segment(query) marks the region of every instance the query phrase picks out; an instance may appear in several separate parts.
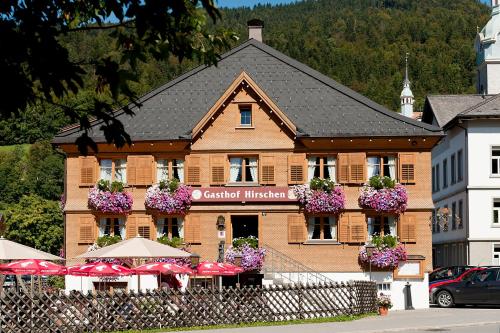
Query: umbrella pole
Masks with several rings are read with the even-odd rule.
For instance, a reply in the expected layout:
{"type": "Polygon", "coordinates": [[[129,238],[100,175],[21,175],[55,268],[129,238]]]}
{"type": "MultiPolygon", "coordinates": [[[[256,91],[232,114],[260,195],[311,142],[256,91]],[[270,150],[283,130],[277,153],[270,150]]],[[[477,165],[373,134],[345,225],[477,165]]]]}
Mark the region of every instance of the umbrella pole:
{"type": "Polygon", "coordinates": [[[33,297],[34,286],[34,282],[33,275],[31,275],[31,284],[30,282],[31,290],[31,297],[33,297]]]}
{"type": "Polygon", "coordinates": [[[43,292],[42,291],[42,276],[40,276],[42,275],[38,276],[38,281],[39,293],[43,292]]]}

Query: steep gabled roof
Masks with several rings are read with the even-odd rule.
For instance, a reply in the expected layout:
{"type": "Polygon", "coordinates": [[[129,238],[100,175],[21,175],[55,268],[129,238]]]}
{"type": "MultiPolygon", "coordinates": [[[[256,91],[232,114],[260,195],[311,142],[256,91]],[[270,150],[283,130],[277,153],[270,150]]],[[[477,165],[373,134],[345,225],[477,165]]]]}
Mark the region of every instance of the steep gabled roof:
{"type": "MultiPolygon", "coordinates": [[[[192,130],[215,104],[241,72],[246,72],[297,128],[297,135],[316,137],[391,136],[422,136],[443,135],[438,128],[397,114],[344,86],[326,76],[262,43],[251,39],[223,55],[216,66],[199,66],[140,98],[141,108],[133,108],[136,115],[132,117],[119,112],[118,116],[133,141],[160,140],[172,140],[190,138],[192,130]]],[[[60,132],[53,141],[56,143],[72,143],[81,133],[77,127],[60,132]]],[[[105,142],[105,138],[99,129],[100,124],[97,120],[93,125],[90,135],[96,142],[105,142]]]]}
{"type": "Polygon", "coordinates": [[[427,97],[426,106],[424,110],[424,121],[429,122],[431,121],[430,117],[431,112],[434,116],[439,126],[443,128],[449,127],[455,121],[459,119],[471,118],[494,117],[500,117],[500,94],[498,95],[432,95],[427,97]]]}

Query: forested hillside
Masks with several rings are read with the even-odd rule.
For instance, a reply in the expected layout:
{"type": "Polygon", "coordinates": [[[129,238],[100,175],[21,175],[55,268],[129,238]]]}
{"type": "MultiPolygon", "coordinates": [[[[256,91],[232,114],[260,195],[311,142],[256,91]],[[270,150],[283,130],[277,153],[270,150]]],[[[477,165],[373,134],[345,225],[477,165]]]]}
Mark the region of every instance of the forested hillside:
{"type": "MultiPolygon", "coordinates": [[[[476,0],[309,0],[293,4],[277,6],[258,6],[254,8],[224,9],[222,24],[239,32],[241,42],[247,39],[246,21],[252,18],[259,18],[265,21],[264,39],[267,44],[329,76],[393,110],[398,111],[404,67],[404,54],[410,52],[410,78],[417,101],[416,108],[421,108],[425,95],[440,93],[474,93],[475,59],[473,44],[477,27],[485,24],[489,16],[489,8],[476,0]]],[[[55,106],[37,105],[28,109],[19,117],[0,120],[0,144],[32,143],[40,139],[50,139],[60,127],[68,123],[55,106]]],[[[187,62],[180,64],[174,59],[168,62],[159,62],[148,58],[146,63],[139,67],[139,81],[133,87],[138,94],[142,94],[168,81],[196,64],[187,62]]],[[[73,57],[83,62],[95,53],[113,56],[112,42],[105,32],[84,32],[70,36],[65,41],[73,57]]],[[[69,102],[82,107],[89,104],[94,96],[94,91],[83,91],[69,102]]],[[[86,80],[95,80],[90,73],[86,80]]]]}

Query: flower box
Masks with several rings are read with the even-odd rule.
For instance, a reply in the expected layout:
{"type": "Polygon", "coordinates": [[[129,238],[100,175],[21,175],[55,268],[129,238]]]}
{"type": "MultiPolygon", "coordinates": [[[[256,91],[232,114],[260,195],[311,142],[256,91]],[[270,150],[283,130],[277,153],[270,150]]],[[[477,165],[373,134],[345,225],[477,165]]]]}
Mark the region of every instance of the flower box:
{"type": "Polygon", "coordinates": [[[258,244],[258,239],[252,236],[248,238],[235,238],[233,241],[232,246],[227,249],[225,255],[225,261],[232,264],[236,264],[236,259],[234,258],[238,255],[241,256],[241,267],[247,272],[257,272],[261,270],[264,264],[265,252],[266,252],[264,248],[259,248],[257,244],[258,244]]]}
{"type": "Polygon", "coordinates": [[[393,269],[398,267],[400,261],[407,261],[407,256],[406,249],[402,245],[398,243],[396,237],[388,235],[384,237],[378,236],[373,236],[372,242],[375,246],[372,256],[368,257],[366,250],[366,246],[362,247],[359,253],[359,260],[361,264],[366,265],[371,264],[373,268],[388,269],[393,269]]]}
{"type": "Polygon", "coordinates": [[[381,177],[375,176],[370,179],[369,183],[364,185],[361,189],[358,201],[360,207],[366,209],[372,209],[380,213],[400,214],[405,212],[407,207],[408,197],[406,189],[403,185],[394,183],[396,182],[387,177],[381,177]]]}
{"type": "Polygon", "coordinates": [[[186,215],[190,208],[192,200],[191,197],[191,187],[183,184],[179,184],[176,180],[165,182],[160,182],[160,184],[154,185],[148,188],[146,193],[145,204],[146,208],[159,211],[159,212],[169,214],[175,214],[186,215]]]}
{"type": "Polygon", "coordinates": [[[345,196],[342,187],[336,185],[328,179],[324,179],[314,178],[309,185],[297,185],[293,187],[293,191],[304,211],[309,214],[314,214],[327,213],[337,215],[345,208],[345,196]]]}
{"type": "Polygon", "coordinates": [[[131,194],[123,190],[123,184],[117,182],[109,183],[109,181],[104,181],[100,180],[94,188],[90,189],[88,199],[88,205],[90,209],[97,212],[119,214],[127,214],[132,210],[133,200],[131,194]]]}

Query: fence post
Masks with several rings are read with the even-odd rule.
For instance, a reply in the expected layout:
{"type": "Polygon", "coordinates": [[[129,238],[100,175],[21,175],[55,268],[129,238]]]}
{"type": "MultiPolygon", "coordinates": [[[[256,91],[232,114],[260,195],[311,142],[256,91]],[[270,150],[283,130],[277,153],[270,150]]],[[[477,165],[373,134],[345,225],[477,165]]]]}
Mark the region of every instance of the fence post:
{"type": "Polygon", "coordinates": [[[302,296],[301,285],[303,285],[299,282],[297,285],[298,299],[299,317],[299,319],[303,319],[303,315],[302,314],[303,310],[302,301],[302,296]]]}
{"type": "Polygon", "coordinates": [[[355,298],[357,298],[356,291],[356,282],[354,281],[349,281],[348,284],[349,291],[350,297],[350,315],[354,315],[358,314],[357,302],[356,301],[360,302],[355,298]]]}

